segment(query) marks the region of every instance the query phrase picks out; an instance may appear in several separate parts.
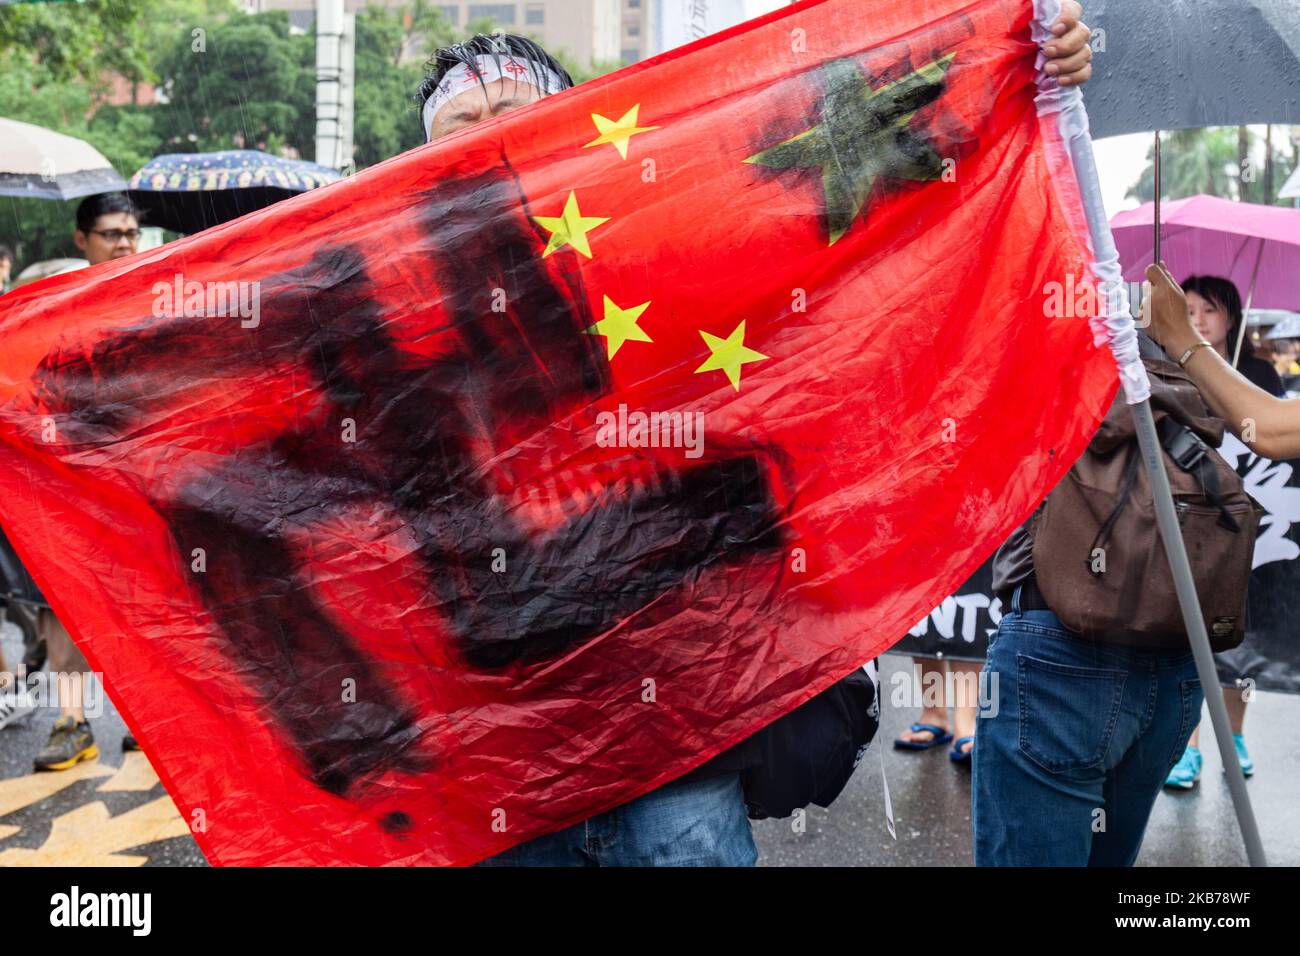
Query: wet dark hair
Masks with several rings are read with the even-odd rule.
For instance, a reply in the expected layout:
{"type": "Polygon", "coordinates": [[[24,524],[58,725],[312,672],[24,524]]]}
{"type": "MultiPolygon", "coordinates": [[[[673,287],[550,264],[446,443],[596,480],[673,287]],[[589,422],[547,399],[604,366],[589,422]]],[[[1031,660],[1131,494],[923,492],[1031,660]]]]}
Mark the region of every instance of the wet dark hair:
{"type": "Polygon", "coordinates": [[[139,219],[139,213],[125,193],[114,192],[94,195],[87,197],[78,205],[76,213],[76,226],[79,231],[89,234],[100,216],[115,213],[128,213],[139,219]]]}
{"type": "MultiPolygon", "coordinates": [[[[1228,317],[1227,346],[1230,359],[1244,318],[1242,301],[1238,289],[1232,281],[1224,277],[1207,275],[1201,276],[1193,275],[1181,283],[1184,292],[1194,292],[1224,311],[1228,317]]],[[[1254,356],[1254,349],[1248,335],[1242,339],[1241,357],[1254,356]]]]}
{"type": "MultiPolygon", "coordinates": [[[[499,66],[501,56],[516,56],[529,59],[550,69],[560,78],[563,90],[575,85],[568,71],[552,56],[532,39],[512,34],[478,34],[470,39],[437,49],[426,65],[426,74],[415,95],[422,132],[424,106],[447,73],[458,65],[464,64],[473,68],[477,57],[483,55],[496,57],[499,66]]],[[[534,76],[534,85],[546,92],[547,86],[543,77],[534,76]]],[[[486,92],[486,86],[480,76],[480,84],[486,92]]]]}
{"type": "Polygon", "coordinates": [[[6,245],[0,243],[0,261],[8,260],[12,263],[16,261],[14,254],[12,249],[6,245]]]}

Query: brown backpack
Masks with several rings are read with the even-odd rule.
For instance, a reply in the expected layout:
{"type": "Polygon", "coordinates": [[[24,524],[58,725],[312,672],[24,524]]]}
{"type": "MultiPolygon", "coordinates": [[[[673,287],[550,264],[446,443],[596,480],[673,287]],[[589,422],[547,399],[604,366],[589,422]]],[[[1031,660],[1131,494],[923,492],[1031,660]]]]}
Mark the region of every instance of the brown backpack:
{"type": "MultiPolygon", "coordinates": [[[[1108,643],[1152,649],[1186,649],[1189,645],[1167,558],[1157,527],[1152,496],[1130,411],[1120,394],[1088,448],[1047,499],[1032,525],[1035,579],[1044,600],[1066,627],[1108,643]]],[[[1215,450],[1223,439],[1224,423],[1208,413],[1193,383],[1176,363],[1143,357],[1152,386],[1151,405],[1206,628],[1215,652],[1237,647],[1244,638],[1246,599],[1258,523],[1263,510],[1245,491],[1241,478],[1215,450]]]]}

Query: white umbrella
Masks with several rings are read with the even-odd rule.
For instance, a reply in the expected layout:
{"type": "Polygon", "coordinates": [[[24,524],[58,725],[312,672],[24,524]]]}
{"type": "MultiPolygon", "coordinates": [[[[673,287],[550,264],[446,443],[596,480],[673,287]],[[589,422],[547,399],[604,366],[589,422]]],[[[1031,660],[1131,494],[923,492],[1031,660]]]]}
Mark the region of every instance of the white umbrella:
{"type": "Polygon", "coordinates": [[[1264,337],[1268,340],[1296,338],[1300,338],[1300,313],[1291,313],[1274,324],[1268,333],[1264,337]]]}
{"type": "Polygon", "coordinates": [[[14,288],[54,275],[58,275],[88,267],[88,260],[79,258],[61,258],[36,262],[25,268],[16,278],[13,284],[14,288]]]}
{"type": "Polygon", "coordinates": [[[103,155],[85,141],[41,127],[0,117],[0,195],[65,200],[82,196],[124,190],[126,184],[103,155]]]}

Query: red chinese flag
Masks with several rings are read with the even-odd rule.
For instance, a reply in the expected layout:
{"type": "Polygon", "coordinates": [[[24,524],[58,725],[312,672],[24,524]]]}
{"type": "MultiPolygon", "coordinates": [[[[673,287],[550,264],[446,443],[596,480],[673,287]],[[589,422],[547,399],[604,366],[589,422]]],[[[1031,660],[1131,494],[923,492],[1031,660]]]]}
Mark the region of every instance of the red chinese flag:
{"type": "Polygon", "coordinates": [[[967,576],[1037,504],[1083,448],[1115,393],[1116,369],[1081,317],[1053,317],[1047,289],[1092,280],[1074,175],[1053,124],[1037,117],[1030,3],[1019,0],[828,0],[803,4],[453,135],[343,181],[169,246],[42,283],[0,299],[0,504],[5,532],[109,689],[213,864],[468,863],[628,801],[677,777],[797,706],[888,647],[967,576]]]}

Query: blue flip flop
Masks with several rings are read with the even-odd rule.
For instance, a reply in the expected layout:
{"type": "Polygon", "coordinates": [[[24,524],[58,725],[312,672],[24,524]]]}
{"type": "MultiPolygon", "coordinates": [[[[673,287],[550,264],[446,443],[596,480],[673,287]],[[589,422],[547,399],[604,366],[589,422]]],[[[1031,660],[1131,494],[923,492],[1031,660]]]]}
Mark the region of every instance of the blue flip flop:
{"type": "Polygon", "coordinates": [[[974,736],[964,736],[954,740],[952,749],[949,752],[949,759],[955,763],[967,763],[970,761],[975,739],[974,736]],[[972,742],[970,750],[962,751],[962,745],[968,741],[972,742]]]}
{"type": "Polygon", "coordinates": [[[895,749],[912,750],[924,750],[945,744],[952,739],[951,734],[946,730],[936,725],[913,723],[909,729],[914,732],[929,731],[933,737],[928,741],[910,741],[898,737],[894,742],[895,749]]]}

